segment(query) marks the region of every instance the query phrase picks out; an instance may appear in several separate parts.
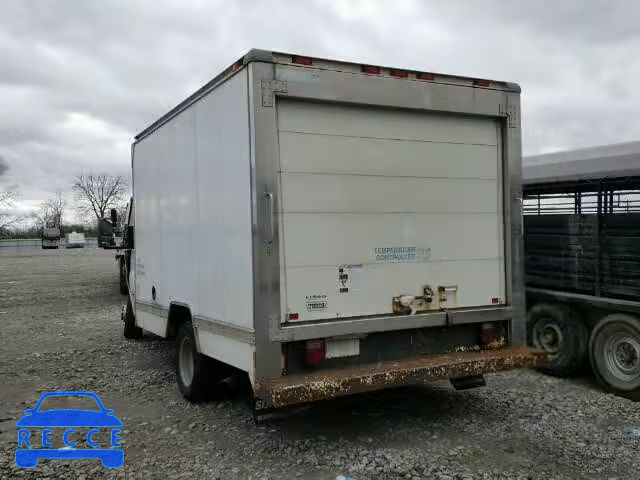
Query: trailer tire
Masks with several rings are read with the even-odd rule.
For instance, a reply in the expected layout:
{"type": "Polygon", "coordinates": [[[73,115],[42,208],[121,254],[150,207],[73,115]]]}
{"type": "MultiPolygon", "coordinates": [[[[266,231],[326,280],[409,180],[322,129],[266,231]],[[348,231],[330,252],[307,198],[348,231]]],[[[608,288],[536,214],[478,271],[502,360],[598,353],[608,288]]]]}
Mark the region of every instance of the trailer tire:
{"type": "Polygon", "coordinates": [[[135,321],[135,317],[131,303],[129,298],[126,305],[123,310],[122,317],[124,325],[124,329],[123,334],[126,339],[141,339],[143,335],[142,328],[136,326],[135,321]]]}
{"type": "Polygon", "coordinates": [[[600,320],[592,331],[589,346],[591,364],[594,374],[601,385],[607,390],[614,393],[629,393],[640,389],[640,320],[630,315],[622,314],[611,314],[600,320]]]}
{"type": "Polygon", "coordinates": [[[546,364],[539,370],[550,375],[561,377],[574,375],[583,369],[586,358],[588,339],[588,333],[584,324],[573,315],[570,309],[562,305],[541,303],[533,306],[527,314],[527,331],[528,341],[530,345],[549,353],[546,364]]]}
{"type": "Polygon", "coordinates": [[[124,258],[121,257],[119,260],[119,281],[120,293],[124,295],[128,294],[128,289],[127,274],[125,266],[124,258]]]}

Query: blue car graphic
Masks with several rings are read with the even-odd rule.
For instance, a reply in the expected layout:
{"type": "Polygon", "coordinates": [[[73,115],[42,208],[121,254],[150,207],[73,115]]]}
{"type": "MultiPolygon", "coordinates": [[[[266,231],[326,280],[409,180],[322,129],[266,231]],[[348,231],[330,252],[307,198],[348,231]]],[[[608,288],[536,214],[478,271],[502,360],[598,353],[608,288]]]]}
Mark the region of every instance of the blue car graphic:
{"type": "MultiPolygon", "coordinates": [[[[18,447],[25,446],[31,447],[29,428],[42,428],[42,446],[47,447],[53,445],[49,442],[53,427],[65,427],[64,442],[67,447],[62,449],[44,448],[17,448],[15,454],[15,461],[17,466],[23,468],[34,468],[40,458],[55,459],[86,459],[99,458],[105,468],[117,468],[122,466],[124,461],[124,452],[122,448],[97,448],[101,444],[93,441],[93,435],[100,433],[99,427],[111,429],[111,447],[119,447],[120,429],[124,424],[114,415],[114,410],[105,408],[97,395],[91,392],[72,391],[45,392],[40,398],[34,408],[25,410],[25,415],[17,422],[18,432],[18,447]],[[39,411],[44,399],[51,397],[89,397],[93,398],[101,411],[79,409],[60,409],[39,411]],[[87,435],[87,443],[93,448],[68,448],[75,446],[77,442],[70,442],[69,435],[76,432],[73,427],[91,427],[87,435]]],[[[35,437],[31,440],[36,443],[35,437]]]]}

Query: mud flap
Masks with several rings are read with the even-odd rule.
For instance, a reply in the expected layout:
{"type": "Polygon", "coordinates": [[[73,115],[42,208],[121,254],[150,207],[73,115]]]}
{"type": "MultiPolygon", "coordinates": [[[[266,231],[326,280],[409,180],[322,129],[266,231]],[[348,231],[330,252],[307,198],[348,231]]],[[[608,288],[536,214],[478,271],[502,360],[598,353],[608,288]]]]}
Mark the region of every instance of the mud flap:
{"type": "Polygon", "coordinates": [[[486,386],[486,381],[483,375],[474,375],[476,376],[471,376],[459,378],[455,378],[450,379],[450,381],[455,390],[466,390],[486,386]]]}

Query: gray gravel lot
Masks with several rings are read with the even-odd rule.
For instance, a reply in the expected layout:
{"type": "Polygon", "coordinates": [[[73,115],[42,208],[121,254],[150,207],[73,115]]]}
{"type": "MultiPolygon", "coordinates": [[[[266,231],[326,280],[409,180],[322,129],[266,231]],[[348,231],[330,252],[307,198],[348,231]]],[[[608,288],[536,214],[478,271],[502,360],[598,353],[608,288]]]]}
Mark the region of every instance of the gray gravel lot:
{"type": "Polygon", "coordinates": [[[491,375],[486,388],[457,393],[446,383],[363,395],[315,404],[285,418],[255,425],[242,392],[201,406],[184,402],[175,384],[172,344],[150,336],[141,341],[126,341],[122,336],[117,270],[112,252],[92,249],[0,257],[0,477],[121,478],[169,478],[334,479],[340,474],[358,478],[426,478],[447,479],[498,478],[640,478],[640,439],[625,432],[625,427],[640,427],[640,404],[602,392],[588,380],[561,380],[526,371],[491,375]],[[42,392],[54,390],[93,390],[123,422],[125,465],[119,470],[106,470],[98,460],[41,460],[34,470],[19,470],[13,460],[18,435],[15,424],[24,409],[32,407],[42,392]]]}

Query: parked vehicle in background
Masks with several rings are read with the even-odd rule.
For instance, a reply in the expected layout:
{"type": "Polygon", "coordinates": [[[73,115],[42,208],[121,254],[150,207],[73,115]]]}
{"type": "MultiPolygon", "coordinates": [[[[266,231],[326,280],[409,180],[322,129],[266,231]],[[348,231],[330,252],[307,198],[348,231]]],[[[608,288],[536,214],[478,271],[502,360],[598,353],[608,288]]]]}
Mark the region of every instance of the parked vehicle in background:
{"type": "Polygon", "coordinates": [[[117,209],[111,209],[109,218],[103,218],[98,222],[97,231],[99,247],[109,249],[119,248],[122,246],[123,238],[123,232],[118,220],[117,209]]]}
{"type": "Polygon", "coordinates": [[[84,248],[85,244],[85,238],[84,233],[78,233],[74,231],[65,235],[65,248],[84,248]]]}
{"type": "Polygon", "coordinates": [[[41,243],[42,249],[58,249],[61,236],[60,228],[56,227],[43,227],[41,234],[41,243]]]}
{"type": "Polygon", "coordinates": [[[116,261],[118,262],[119,272],[119,278],[120,292],[123,294],[129,294],[129,272],[131,268],[131,255],[134,244],[133,231],[134,225],[133,202],[133,198],[131,198],[127,205],[125,221],[123,231],[123,237],[121,245],[116,251],[116,261]]]}
{"type": "Polygon", "coordinates": [[[525,159],[524,174],[524,219],[528,333],[531,344],[552,354],[544,370],[556,375],[572,375],[582,369],[588,355],[595,376],[607,390],[620,393],[640,390],[640,141],[536,156],[525,159]]]}
{"type": "Polygon", "coordinates": [[[524,293],[522,281],[520,91],[516,84],[253,50],[137,136],[132,149],[135,231],[129,274],[129,302],[124,311],[125,337],[136,337],[144,330],[176,341],[177,381],[187,400],[201,400],[212,383],[236,368],[248,374],[260,410],[383,388],[449,378],[458,389],[482,385],[484,373],[536,365],[544,356],[525,346],[524,293]]]}

